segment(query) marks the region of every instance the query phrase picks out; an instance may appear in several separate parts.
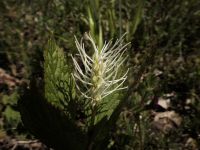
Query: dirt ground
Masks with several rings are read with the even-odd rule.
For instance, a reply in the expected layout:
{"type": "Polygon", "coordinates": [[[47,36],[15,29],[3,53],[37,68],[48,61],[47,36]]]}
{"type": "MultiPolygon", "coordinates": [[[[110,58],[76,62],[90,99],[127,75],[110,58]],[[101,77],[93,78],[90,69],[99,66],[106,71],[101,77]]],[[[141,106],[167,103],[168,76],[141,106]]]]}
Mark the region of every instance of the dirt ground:
{"type": "Polygon", "coordinates": [[[37,140],[27,140],[23,141],[8,137],[0,139],[0,150],[54,150],[49,148],[48,148],[43,144],[39,141],[37,140]]]}

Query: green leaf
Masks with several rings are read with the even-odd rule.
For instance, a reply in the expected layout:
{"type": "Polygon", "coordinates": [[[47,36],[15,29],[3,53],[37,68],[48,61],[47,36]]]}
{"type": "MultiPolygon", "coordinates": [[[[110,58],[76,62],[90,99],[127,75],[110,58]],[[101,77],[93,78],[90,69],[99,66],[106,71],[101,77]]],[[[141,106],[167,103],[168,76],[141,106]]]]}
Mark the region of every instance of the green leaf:
{"type": "Polygon", "coordinates": [[[137,28],[140,23],[143,16],[143,10],[145,2],[145,0],[138,0],[137,3],[137,8],[136,8],[134,17],[133,21],[130,25],[131,35],[132,35],[136,32],[137,28]]]}
{"type": "Polygon", "coordinates": [[[82,130],[77,121],[76,122],[70,118],[68,116],[65,112],[58,108],[48,102],[44,96],[43,88],[43,84],[36,79],[33,79],[30,84],[30,88],[25,90],[24,94],[23,94],[18,102],[18,104],[21,116],[23,123],[28,130],[37,138],[41,140],[43,142],[50,147],[54,148],[56,150],[65,150],[67,149],[84,150],[87,145],[87,141],[88,139],[86,133],[82,130]]]}
{"type": "Polygon", "coordinates": [[[109,119],[115,108],[116,108],[120,101],[122,95],[118,92],[113,94],[112,94],[109,96],[103,99],[101,103],[99,105],[99,111],[96,115],[95,121],[95,125],[97,123],[105,117],[108,119],[109,119]]]}
{"type": "Polygon", "coordinates": [[[64,108],[63,102],[64,103],[66,103],[70,101],[70,97],[67,98],[64,96],[69,94],[69,90],[74,92],[75,91],[70,89],[74,89],[74,85],[73,85],[70,72],[70,68],[67,64],[65,56],[63,50],[57,46],[54,40],[51,39],[49,40],[44,52],[44,71],[45,91],[45,97],[47,100],[47,101],[56,106],[62,109],[64,108]],[[66,89],[61,91],[60,92],[59,88],[66,89]]]}
{"type": "Polygon", "coordinates": [[[17,126],[21,121],[20,113],[12,109],[11,106],[7,106],[4,112],[3,113],[4,118],[5,117],[7,124],[12,126],[12,128],[16,128],[17,126]]]}

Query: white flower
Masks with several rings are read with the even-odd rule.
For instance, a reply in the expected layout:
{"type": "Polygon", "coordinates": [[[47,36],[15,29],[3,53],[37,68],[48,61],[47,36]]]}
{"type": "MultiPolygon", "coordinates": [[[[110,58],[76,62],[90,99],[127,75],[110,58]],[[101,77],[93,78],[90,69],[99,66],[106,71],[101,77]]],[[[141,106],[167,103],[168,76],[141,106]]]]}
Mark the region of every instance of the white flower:
{"type": "Polygon", "coordinates": [[[127,77],[128,69],[121,77],[117,77],[119,76],[119,70],[122,65],[126,59],[128,57],[123,57],[124,52],[125,53],[127,45],[130,43],[123,45],[122,44],[124,35],[114,43],[110,40],[107,44],[106,41],[102,49],[98,49],[98,48],[95,43],[91,36],[91,35],[86,34],[87,39],[91,42],[92,46],[93,50],[94,49],[92,57],[89,56],[86,52],[82,38],[80,44],[78,41],[75,36],[75,41],[77,49],[78,49],[80,58],[81,58],[82,64],[78,64],[77,60],[73,57],[72,57],[75,67],[75,71],[73,75],[75,79],[77,88],[78,88],[84,97],[91,99],[91,102],[94,107],[99,101],[100,101],[107,96],[114,92],[120,90],[128,88],[122,85],[125,81],[127,77]],[[80,84],[85,87],[84,91],[80,89],[80,84]]]}

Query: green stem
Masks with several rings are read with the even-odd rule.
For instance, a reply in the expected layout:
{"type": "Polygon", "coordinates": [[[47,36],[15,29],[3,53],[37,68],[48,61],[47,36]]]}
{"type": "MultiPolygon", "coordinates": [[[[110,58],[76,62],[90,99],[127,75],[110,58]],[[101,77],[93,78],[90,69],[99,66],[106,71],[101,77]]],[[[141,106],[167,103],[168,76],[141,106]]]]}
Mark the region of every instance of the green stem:
{"type": "Polygon", "coordinates": [[[138,113],[137,117],[139,130],[139,146],[140,144],[139,148],[140,150],[144,150],[144,144],[143,135],[143,131],[141,130],[143,130],[141,126],[141,123],[140,116],[138,113]]]}
{"type": "Polygon", "coordinates": [[[95,125],[95,119],[97,111],[95,110],[97,110],[97,106],[95,105],[96,106],[92,106],[91,111],[92,109],[91,122],[91,126],[95,125]]]}
{"type": "Polygon", "coordinates": [[[120,36],[119,34],[120,38],[122,34],[122,7],[121,0],[119,0],[119,27],[120,25],[119,30],[119,32],[120,36]]]}

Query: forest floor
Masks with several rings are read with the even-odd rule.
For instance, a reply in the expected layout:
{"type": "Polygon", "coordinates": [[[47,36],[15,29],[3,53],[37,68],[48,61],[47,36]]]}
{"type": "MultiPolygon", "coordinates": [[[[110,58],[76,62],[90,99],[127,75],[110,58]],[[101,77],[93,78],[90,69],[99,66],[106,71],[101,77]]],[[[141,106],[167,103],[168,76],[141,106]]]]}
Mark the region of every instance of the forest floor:
{"type": "Polygon", "coordinates": [[[37,140],[19,140],[15,138],[12,138],[8,136],[5,137],[1,139],[0,140],[0,149],[3,150],[53,150],[46,147],[46,146],[39,141],[37,140]]]}

